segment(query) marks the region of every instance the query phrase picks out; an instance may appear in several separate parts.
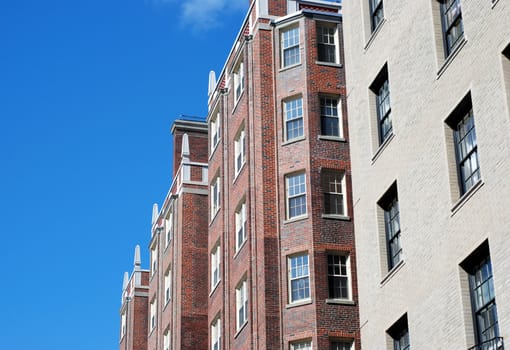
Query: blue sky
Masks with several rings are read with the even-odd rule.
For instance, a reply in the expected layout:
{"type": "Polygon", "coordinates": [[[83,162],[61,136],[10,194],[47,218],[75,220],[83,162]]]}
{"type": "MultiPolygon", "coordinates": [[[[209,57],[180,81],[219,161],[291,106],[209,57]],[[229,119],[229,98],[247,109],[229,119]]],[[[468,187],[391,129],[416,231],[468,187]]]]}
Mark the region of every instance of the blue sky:
{"type": "Polygon", "coordinates": [[[0,252],[2,272],[0,280],[0,343],[3,349],[97,350],[118,348],[119,310],[123,271],[132,269],[134,247],[138,242],[142,248],[143,267],[148,267],[147,245],[149,241],[152,204],[163,200],[171,181],[171,122],[181,114],[205,116],[207,112],[207,82],[209,70],[220,71],[243,19],[248,0],[52,0],[1,0],[0,5],[0,226],[1,241],[0,252]]]}

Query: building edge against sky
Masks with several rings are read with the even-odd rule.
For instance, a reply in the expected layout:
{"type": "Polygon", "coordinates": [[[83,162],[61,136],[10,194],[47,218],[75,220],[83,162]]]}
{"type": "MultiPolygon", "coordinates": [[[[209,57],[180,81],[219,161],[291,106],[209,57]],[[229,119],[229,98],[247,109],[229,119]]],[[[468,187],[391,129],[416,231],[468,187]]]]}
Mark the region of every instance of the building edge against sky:
{"type": "Polygon", "coordinates": [[[353,187],[354,215],[356,238],[361,335],[361,345],[365,349],[502,349],[510,336],[510,242],[507,229],[510,224],[510,187],[507,180],[510,169],[510,117],[509,113],[510,79],[510,3],[506,1],[451,0],[375,1],[344,1],[343,7],[353,187]]]}

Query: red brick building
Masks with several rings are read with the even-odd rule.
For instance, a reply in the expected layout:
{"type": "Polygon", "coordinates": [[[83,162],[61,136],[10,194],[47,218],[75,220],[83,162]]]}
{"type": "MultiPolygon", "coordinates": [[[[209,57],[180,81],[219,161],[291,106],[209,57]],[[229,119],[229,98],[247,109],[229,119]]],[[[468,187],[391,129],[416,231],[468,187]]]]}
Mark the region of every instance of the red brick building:
{"type": "Polygon", "coordinates": [[[209,86],[209,182],[210,194],[209,217],[209,349],[359,349],[357,296],[350,169],[344,70],[340,3],[316,0],[252,0],[248,13],[222,71],[216,80],[212,74],[209,86]]]}

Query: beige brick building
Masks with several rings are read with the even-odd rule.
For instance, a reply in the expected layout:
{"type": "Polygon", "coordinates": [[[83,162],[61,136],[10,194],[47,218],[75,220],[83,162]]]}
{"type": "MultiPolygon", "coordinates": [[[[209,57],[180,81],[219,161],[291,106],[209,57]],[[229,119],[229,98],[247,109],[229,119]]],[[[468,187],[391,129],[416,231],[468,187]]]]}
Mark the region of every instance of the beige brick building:
{"type": "Polygon", "coordinates": [[[510,336],[510,186],[507,180],[510,172],[510,2],[506,0],[418,0],[406,1],[384,0],[345,0],[343,4],[344,34],[353,190],[360,310],[361,345],[363,349],[501,349],[510,336]]]}

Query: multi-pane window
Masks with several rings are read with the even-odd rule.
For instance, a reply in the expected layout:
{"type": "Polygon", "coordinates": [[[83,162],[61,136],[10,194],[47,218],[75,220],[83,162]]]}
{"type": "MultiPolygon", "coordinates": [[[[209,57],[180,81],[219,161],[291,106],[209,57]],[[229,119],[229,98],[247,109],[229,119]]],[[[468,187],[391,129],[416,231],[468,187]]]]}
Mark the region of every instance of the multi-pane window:
{"type": "Polygon", "coordinates": [[[164,277],[164,285],[165,301],[165,305],[171,298],[171,277],[172,279],[171,273],[171,269],[168,269],[164,277]]]}
{"type": "Polygon", "coordinates": [[[331,170],[323,170],[321,174],[321,184],[324,197],[324,214],[329,215],[335,215],[344,216],[346,215],[345,200],[345,192],[344,173],[339,171],[331,170]]]}
{"type": "Polygon", "coordinates": [[[442,21],[442,25],[443,37],[445,49],[445,56],[447,57],[461,40],[460,40],[463,36],[464,31],[463,26],[462,14],[460,0],[440,0],[441,13],[442,21]]]}
{"type": "Polygon", "coordinates": [[[379,202],[379,206],[384,210],[384,221],[386,237],[386,241],[388,264],[388,269],[391,269],[399,263],[402,259],[401,234],[399,212],[399,205],[396,182],[387,192],[379,202]]]}
{"type": "Polygon", "coordinates": [[[165,239],[165,246],[166,248],[169,244],[172,238],[173,232],[173,213],[170,213],[165,223],[166,232],[165,239]]]}
{"type": "Polygon", "coordinates": [[[245,132],[243,128],[238,134],[235,139],[234,143],[235,165],[235,174],[237,175],[240,171],[246,160],[246,149],[245,132]]]}
{"type": "Polygon", "coordinates": [[[211,148],[211,154],[215,149],[216,147],[219,142],[221,129],[221,119],[220,114],[221,113],[217,112],[215,118],[211,120],[210,124],[210,128],[211,142],[210,140],[211,148]]]}
{"type": "Polygon", "coordinates": [[[371,26],[372,32],[375,31],[375,30],[382,21],[384,17],[383,0],[369,0],[370,6],[370,10],[371,26]]]}
{"type": "Polygon", "coordinates": [[[304,133],[303,126],[303,107],[302,96],[297,98],[291,99],[284,102],[285,134],[285,140],[288,141],[298,138],[303,137],[304,133]]]}
{"type": "Polygon", "coordinates": [[[237,322],[237,328],[238,330],[247,322],[248,318],[248,298],[247,281],[245,280],[240,283],[236,289],[236,300],[237,322]]]}
{"type": "Polygon", "coordinates": [[[282,67],[286,67],[301,63],[300,62],[300,37],[299,27],[295,27],[282,31],[281,36],[282,60],[282,67]]]}
{"type": "Polygon", "coordinates": [[[291,343],[291,350],[310,350],[312,349],[312,345],[311,341],[302,341],[298,342],[295,342],[291,343]]]}
{"type": "Polygon", "coordinates": [[[220,178],[218,175],[212,182],[210,191],[211,193],[211,218],[214,218],[215,214],[217,213],[220,207],[220,178]]]}
{"type": "Polygon", "coordinates": [[[218,244],[213,250],[211,254],[211,289],[212,291],[219,282],[220,278],[220,245],[218,244]]]}
{"type": "Polygon", "coordinates": [[[321,123],[321,135],[327,136],[340,137],[342,136],[342,131],[340,118],[341,116],[341,112],[338,98],[322,96],[320,99],[321,123]]]}
{"type": "Polygon", "coordinates": [[[317,26],[317,33],[318,57],[318,61],[332,63],[338,63],[337,40],[337,29],[336,24],[332,23],[331,24],[325,23],[319,23],[317,26]]]}
{"type": "Polygon", "coordinates": [[[221,320],[218,318],[212,323],[211,328],[211,349],[214,350],[221,350],[221,320]]]}
{"type": "Polygon", "coordinates": [[[350,299],[349,276],[349,264],[348,257],[344,255],[334,254],[330,254],[327,256],[328,260],[328,282],[329,298],[334,299],[350,299]]]}
{"type": "Polygon", "coordinates": [[[502,341],[500,337],[498,314],[497,310],[493,277],[493,273],[488,243],[486,240],[466,261],[461,264],[468,274],[469,278],[469,287],[471,298],[471,308],[473,315],[474,328],[475,332],[476,349],[503,349],[499,346],[502,341]]]}
{"type": "Polygon", "coordinates": [[[393,343],[393,350],[410,350],[410,345],[409,332],[408,327],[407,314],[406,314],[400,318],[387,332],[391,336],[393,343]]]}
{"type": "Polygon", "coordinates": [[[289,219],[301,216],[306,214],[306,194],[305,175],[306,174],[302,173],[295,174],[286,176],[286,186],[287,208],[287,218],[289,219]]]}
{"type": "Polygon", "coordinates": [[[157,265],[158,253],[157,245],[153,245],[155,246],[151,247],[151,275],[152,277],[155,273],[157,269],[157,265]]]}
{"type": "Polygon", "coordinates": [[[234,84],[235,102],[239,99],[241,95],[244,90],[244,65],[242,61],[236,66],[236,67],[234,71],[234,84]]]}
{"type": "Polygon", "coordinates": [[[480,178],[480,169],[479,165],[477,143],[474,117],[470,99],[468,101],[462,103],[458,111],[457,117],[460,117],[457,122],[453,126],[457,165],[460,189],[460,193],[463,194],[469,190],[480,178]]]}
{"type": "Polygon", "coordinates": [[[352,346],[352,342],[344,341],[332,341],[330,345],[330,350],[351,350],[352,346]]]}
{"type": "Polygon", "coordinates": [[[170,350],[170,330],[168,329],[164,332],[163,339],[163,349],[166,350],[170,350]]]}
{"type": "Polygon", "coordinates": [[[149,329],[152,331],[155,327],[156,326],[157,308],[157,299],[155,298],[151,301],[150,306],[150,320],[149,318],[150,325],[149,329]]]}
{"type": "Polygon", "coordinates": [[[126,322],[126,311],[123,311],[121,315],[121,339],[123,338],[126,333],[127,329],[126,322]]]}
{"type": "Polygon", "coordinates": [[[240,249],[243,244],[246,240],[246,204],[244,201],[239,207],[235,214],[236,241],[236,251],[240,249]]]}
{"type": "Polygon", "coordinates": [[[309,258],[307,254],[293,256],[288,258],[289,291],[290,291],[289,295],[291,303],[303,300],[310,299],[309,265],[309,258]]]}
{"type": "Polygon", "coordinates": [[[379,144],[382,144],[386,140],[387,140],[392,133],[391,109],[390,98],[390,93],[387,66],[385,66],[373,83],[370,88],[375,95],[375,99],[377,120],[377,126],[379,137],[379,144]]]}

